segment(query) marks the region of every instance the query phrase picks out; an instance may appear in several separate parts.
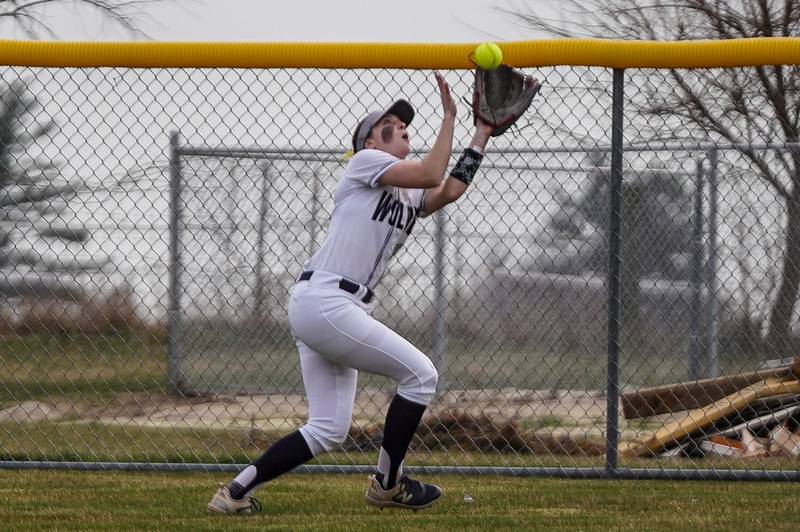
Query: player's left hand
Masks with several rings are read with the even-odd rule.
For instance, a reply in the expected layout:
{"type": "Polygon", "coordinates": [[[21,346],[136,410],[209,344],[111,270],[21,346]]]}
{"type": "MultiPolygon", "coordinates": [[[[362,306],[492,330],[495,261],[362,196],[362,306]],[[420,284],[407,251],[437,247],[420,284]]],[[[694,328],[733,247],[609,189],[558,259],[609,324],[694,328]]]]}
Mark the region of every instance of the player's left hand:
{"type": "Polygon", "coordinates": [[[476,132],[476,136],[484,137],[484,135],[487,140],[491,136],[494,130],[494,126],[478,117],[477,116],[475,120],[476,132]]]}
{"type": "Polygon", "coordinates": [[[525,74],[521,71],[503,64],[496,69],[489,71],[479,68],[475,69],[475,81],[472,105],[477,124],[479,120],[492,125],[493,129],[492,136],[498,136],[502,134],[521,117],[531,104],[534,97],[541,87],[541,83],[536,79],[525,74]]]}

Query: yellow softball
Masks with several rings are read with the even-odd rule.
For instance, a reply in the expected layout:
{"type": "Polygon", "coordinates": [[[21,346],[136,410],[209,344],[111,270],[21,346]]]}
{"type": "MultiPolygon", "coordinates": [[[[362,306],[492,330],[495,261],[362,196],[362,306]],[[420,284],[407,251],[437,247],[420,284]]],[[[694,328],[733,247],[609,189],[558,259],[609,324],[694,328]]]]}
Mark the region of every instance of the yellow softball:
{"type": "Polygon", "coordinates": [[[497,68],[502,62],[502,52],[499,46],[493,42],[484,42],[477,46],[474,53],[474,58],[477,65],[484,70],[492,70],[497,68]]]}

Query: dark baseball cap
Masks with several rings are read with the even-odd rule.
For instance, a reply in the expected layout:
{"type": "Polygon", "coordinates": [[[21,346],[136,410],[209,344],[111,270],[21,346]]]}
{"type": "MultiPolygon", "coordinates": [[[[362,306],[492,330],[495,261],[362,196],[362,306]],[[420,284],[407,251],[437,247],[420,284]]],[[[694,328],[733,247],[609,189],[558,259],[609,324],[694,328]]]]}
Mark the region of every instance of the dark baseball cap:
{"type": "Polygon", "coordinates": [[[380,110],[372,111],[363,118],[353,132],[352,144],[353,142],[353,152],[355,153],[362,149],[367,138],[373,127],[387,114],[395,114],[407,127],[411,122],[415,115],[415,111],[409,102],[403,99],[399,99],[384,110],[380,110]]]}

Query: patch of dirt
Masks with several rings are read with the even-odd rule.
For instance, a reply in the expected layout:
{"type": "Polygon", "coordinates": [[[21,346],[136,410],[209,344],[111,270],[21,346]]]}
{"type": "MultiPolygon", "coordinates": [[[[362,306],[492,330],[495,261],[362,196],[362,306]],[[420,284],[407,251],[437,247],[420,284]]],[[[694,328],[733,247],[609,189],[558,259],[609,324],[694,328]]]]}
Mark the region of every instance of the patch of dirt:
{"type": "MultiPolygon", "coordinates": [[[[452,448],[486,451],[503,451],[590,455],[603,454],[606,401],[601,393],[591,391],[502,389],[498,390],[457,390],[441,393],[427,411],[414,443],[429,448],[452,448]]],[[[118,394],[112,401],[100,404],[91,402],[62,404],[28,401],[0,410],[0,420],[21,423],[47,420],[56,422],[69,418],[70,423],[99,423],[121,426],[240,430],[246,433],[248,442],[257,447],[266,447],[278,433],[285,433],[303,424],[309,414],[305,396],[298,394],[186,397],[147,392],[118,394]]],[[[380,441],[384,416],[393,394],[379,390],[363,390],[356,398],[350,435],[345,449],[373,449],[380,441]]]]}
{"type": "Polygon", "coordinates": [[[0,411],[0,423],[9,422],[22,423],[29,422],[52,421],[57,421],[73,412],[71,405],[63,404],[56,404],[38,401],[28,400],[8,407],[0,411]]]}

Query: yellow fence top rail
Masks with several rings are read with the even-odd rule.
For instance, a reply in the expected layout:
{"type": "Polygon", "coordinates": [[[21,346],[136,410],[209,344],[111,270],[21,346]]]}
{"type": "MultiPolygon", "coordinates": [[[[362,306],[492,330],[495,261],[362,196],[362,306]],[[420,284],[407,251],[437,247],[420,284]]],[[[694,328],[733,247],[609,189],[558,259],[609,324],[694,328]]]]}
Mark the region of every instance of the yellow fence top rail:
{"type": "MultiPolygon", "coordinates": [[[[179,42],[53,42],[0,40],[0,65],[42,67],[117,67],[150,68],[190,67],[203,68],[387,68],[420,69],[469,69],[473,67],[469,57],[477,43],[447,44],[401,43],[201,43],[179,42]]],[[[704,68],[754,66],[775,64],[800,65],[800,38],[765,37],[727,40],[677,41],[632,41],[589,39],[537,40],[499,43],[506,63],[519,67],[573,65],[621,68],[704,68]]]]}

